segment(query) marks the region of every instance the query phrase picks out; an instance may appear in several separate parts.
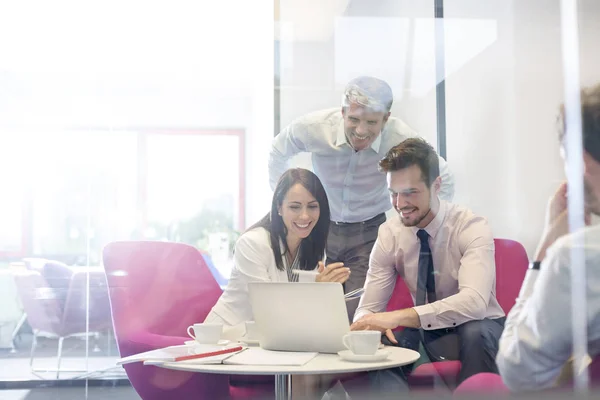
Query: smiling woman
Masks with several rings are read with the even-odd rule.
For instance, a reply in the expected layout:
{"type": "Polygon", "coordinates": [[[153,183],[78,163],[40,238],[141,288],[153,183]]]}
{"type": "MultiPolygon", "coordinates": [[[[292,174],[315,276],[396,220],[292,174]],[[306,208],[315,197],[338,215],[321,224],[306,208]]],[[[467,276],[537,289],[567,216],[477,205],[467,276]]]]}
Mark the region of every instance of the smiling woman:
{"type": "Polygon", "coordinates": [[[287,258],[288,263],[293,262],[298,258],[299,269],[306,270],[314,269],[319,261],[323,259],[328,232],[330,216],[328,198],[322,185],[316,174],[304,169],[298,168],[289,170],[281,176],[275,189],[270,213],[254,226],[266,227],[270,232],[270,241],[274,252],[277,268],[283,271],[282,255],[287,258]],[[302,243],[302,239],[310,239],[302,243]],[[283,245],[282,250],[279,245],[283,245]]]}
{"type": "Polygon", "coordinates": [[[349,269],[344,267],[342,263],[330,264],[326,269],[322,264],[330,221],[328,200],[324,188],[315,174],[305,169],[297,168],[288,170],[281,176],[275,189],[270,212],[242,235],[236,244],[234,259],[234,267],[227,287],[217,303],[207,317],[205,322],[219,322],[225,325],[225,338],[238,340],[243,333],[244,322],[254,320],[247,289],[249,282],[297,282],[301,281],[336,282],[344,283],[349,277],[349,269]],[[299,274],[294,270],[315,271],[312,275],[299,274]]]}
{"type": "Polygon", "coordinates": [[[319,202],[301,183],[297,183],[290,188],[282,204],[279,208],[278,213],[282,218],[285,227],[287,231],[286,239],[288,250],[286,256],[293,260],[296,255],[302,239],[307,238],[311,233],[315,224],[319,221],[320,211],[319,202]]]}

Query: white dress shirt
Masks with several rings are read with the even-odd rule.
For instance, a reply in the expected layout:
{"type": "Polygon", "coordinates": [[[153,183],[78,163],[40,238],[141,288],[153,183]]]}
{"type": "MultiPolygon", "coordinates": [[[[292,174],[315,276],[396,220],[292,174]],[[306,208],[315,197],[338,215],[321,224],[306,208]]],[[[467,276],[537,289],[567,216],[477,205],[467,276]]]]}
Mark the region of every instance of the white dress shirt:
{"type": "MultiPolygon", "coordinates": [[[[492,233],[485,219],[458,205],[441,201],[438,212],[432,221],[424,228],[428,232],[435,277],[435,288],[437,301],[414,307],[420,318],[421,328],[428,330],[455,327],[471,320],[492,319],[503,317],[504,313],[496,299],[495,290],[495,270],[494,245],[492,233]]],[[[416,234],[419,228],[403,226],[399,216],[395,216],[381,225],[378,237],[370,257],[369,268],[365,284],[365,292],[360,301],[354,320],[356,321],[366,314],[385,311],[388,302],[392,294],[398,274],[403,278],[415,302],[417,288],[420,241],[416,234]]]]}
{"type": "MultiPolygon", "coordinates": [[[[366,221],[391,208],[386,181],[386,175],[378,170],[378,163],[391,148],[408,138],[419,136],[411,128],[399,119],[390,117],[384,127],[382,132],[369,148],[356,152],[347,142],[343,127],[343,118],[340,107],[311,113],[296,120],[279,133],[274,139],[269,161],[270,184],[273,190],[281,175],[288,169],[287,161],[293,156],[301,152],[311,152],[314,172],[320,179],[327,193],[330,206],[332,221],[349,223],[366,221]]],[[[440,198],[451,201],[454,193],[454,179],[444,159],[440,157],[440,173],[442,180],[440,198]]]]}
{"type": "MultiPolygon", "coordinates": [[[[234,255],[234,266],[228,284],[223,293],[205,320],[205,322],[219,322],[225,325],[223,339],[239,339],[244,333],[244,322],[254,320],[249,296],[248,287],[248,282],[289,282],[287,270],[287,259],[283,255],[284,270],[278,270],[270,241],[270,234],[265,228],[258,228],[245,232],[236,243],[234,255]]],[[[299,282],[314,282],[314,277],[299,275],[299,282]]]]}
{"type": "Polygon", "coordinates": [[[548,251],[539,271],[532,270],[528,271],[516,303],[507,316],[504,331],[501,337],[496,361],[505,384],[513,391],[537,390],[553,386],[563,367],[572,355],[573,334],[572,329],[570,258],[571,249],[578,243],[584,245],[587,289],[588,353],[592,358],[600,354],[600,226],[594,226],[560,238],[548,251]]]}

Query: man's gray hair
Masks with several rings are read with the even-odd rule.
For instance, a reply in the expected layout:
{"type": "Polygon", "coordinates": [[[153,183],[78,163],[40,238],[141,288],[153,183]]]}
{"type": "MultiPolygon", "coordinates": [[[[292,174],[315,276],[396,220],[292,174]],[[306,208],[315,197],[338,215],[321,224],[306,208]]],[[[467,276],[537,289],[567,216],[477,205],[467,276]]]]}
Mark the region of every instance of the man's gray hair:
{"type": "Polygon", "coordinates": [[[374,77],[366,76],[362,76],[353,79],[347,84],[342,97],[342,107],[348,107],[353,103],[363,106],[375,112],[382,112],[386,113],[390,111],[393,101],[393,96],[391,87],[384,81],[374,77]]]}

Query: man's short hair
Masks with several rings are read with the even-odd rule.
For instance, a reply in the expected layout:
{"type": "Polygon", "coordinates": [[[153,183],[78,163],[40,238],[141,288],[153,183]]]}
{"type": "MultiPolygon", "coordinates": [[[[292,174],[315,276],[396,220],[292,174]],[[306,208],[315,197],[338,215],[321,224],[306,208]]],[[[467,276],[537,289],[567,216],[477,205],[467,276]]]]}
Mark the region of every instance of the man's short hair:
{"type": "Polygon", "coordinates": [[[342,107],[347,108],[353,103],[359,104],[375,112],[382,112],[386,113],[390,111],[393,101],[393,95],[391,87],[384,81],[375,77],[365,76],[361,76],[351,80],[346,86],[342,99],[342,107]]]}
{"type": "Polygon", "coordinates": [[[438,155],[432,146],[422,138],[409,138],[389,150],[385,157],[379,163],[380,170],[384,172],[389,172],[401,170],[409,167],[416,164],[421,170],[422,178],[427,187],[431,187],[436,178],[440,176],[439,161],[438,155]]]}
{"type": "MultiPolygon", "coordinates": [[[[596,161],[600,162],[600,84],[594,86],[581,91],[582,134],[582,141],[584,150],[592,156],[596,161]]],[[[559,137],[562,144],[564,144],[564,140],[566,136],[566,118],[564,105],[562,105],[560,111],[558,119],[559,127],[559,137]]]]}

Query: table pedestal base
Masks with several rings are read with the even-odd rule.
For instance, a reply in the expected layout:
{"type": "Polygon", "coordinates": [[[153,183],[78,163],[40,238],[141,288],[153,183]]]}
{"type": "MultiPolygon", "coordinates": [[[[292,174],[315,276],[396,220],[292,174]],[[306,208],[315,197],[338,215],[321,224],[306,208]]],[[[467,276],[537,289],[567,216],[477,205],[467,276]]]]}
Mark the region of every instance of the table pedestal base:
{"type": "Polygon", "coordinates": [[[275,377],[275,400],[291,400],[292,397],[291,392],[292,387],[291,380],[291,374],[276,374],[275,377]]]}

